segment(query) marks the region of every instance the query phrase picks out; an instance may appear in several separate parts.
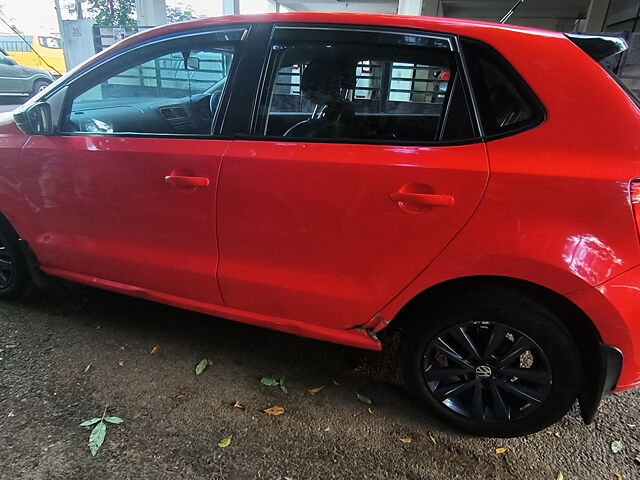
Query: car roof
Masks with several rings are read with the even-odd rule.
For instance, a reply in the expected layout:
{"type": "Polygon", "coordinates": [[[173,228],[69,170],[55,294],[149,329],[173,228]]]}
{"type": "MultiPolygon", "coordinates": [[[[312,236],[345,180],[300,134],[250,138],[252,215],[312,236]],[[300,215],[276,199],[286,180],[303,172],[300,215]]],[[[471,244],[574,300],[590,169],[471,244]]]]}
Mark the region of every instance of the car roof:
{"type": "Polygon", "coordinates": [[[508,32],[518,35],[532,35],[557,38],[564,37],[561,33],[516,26],[451,18],[371,14],[304,12],[281,13],[252,15],[238,15],[206,18],[155,27],[128,38],[116,44],[114,51],[126,48],[139,42],[161,36],[178,33],[184,31],[204,29],[215,26],[241,24],[274,23],[290,23],[335,24],[400,28],[412,28],[439,33],[447,33],[474,36],[473,31],[484,30],[492,30],[498,32],[508,32]]]}
{"type": "Polygon", "coordinates": [[[192,31],[222,26],[245,25],[265,23],[331,24],[414,29],[436,33],[460,35],[485,41],[493,40],[497,43],[516,41],[518,37],[535,37],[540,40],[561,38],[568,42],[566,37],[561,33],[516,26],[451,18],[372,14],[300,12],[250,15],[236,15],[205,18],[154,27],[138,33],[116,43],[77,67],[74,71],[82,71],[111,56],[138,44],[161,37],[192,31]]]}

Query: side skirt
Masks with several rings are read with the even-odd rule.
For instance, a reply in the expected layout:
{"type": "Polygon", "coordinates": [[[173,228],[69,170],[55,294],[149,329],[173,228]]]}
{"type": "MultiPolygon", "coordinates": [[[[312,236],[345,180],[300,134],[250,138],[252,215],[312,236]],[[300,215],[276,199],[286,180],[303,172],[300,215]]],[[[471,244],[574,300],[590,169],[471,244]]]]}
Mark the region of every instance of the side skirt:
{"type": "Polygon", "coordinates": [[[382,345],[373,331],[362,328],[358,328],[347,330],[336,330],[288,319],[278,318],[213,304],[150,290],[134,286],[51,267],[42,266],[41,270],[50,275],[66,279],[71,281],[112,291],[214,316],[301,336],[363,349],[378,351],[382,350],[382,345]]]}

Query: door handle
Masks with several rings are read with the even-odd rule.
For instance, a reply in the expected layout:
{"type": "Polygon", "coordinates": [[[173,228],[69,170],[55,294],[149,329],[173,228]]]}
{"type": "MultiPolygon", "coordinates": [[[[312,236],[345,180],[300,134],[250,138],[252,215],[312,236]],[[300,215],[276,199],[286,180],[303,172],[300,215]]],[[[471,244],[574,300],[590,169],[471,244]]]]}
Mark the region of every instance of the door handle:
{"type": "Polygon", "coordinates": [[[206,187],[210,185],[210,180],[206,177],[191,176],[177,175],[166,175],[164,178],[165,182],[173,186],[196,187],[206,187]]]}
{"type": "Polygon", "coordinates": [[[406,192],[399,191],[391,194],[391,199],[397,202],[406,203],[418,206],[450,206],[454,205],[454,197],[450,195],[443,195],[422,193],[406,192]]]}

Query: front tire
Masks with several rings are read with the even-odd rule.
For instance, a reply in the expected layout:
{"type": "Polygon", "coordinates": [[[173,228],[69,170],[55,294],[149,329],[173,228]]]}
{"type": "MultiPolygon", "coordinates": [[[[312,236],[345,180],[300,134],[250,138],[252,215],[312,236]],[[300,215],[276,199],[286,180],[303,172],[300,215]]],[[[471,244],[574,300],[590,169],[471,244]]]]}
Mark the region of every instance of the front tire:
{"type": "Polygon", "coordinates": [[[31,279],[25,258],[20,247],[18,236],[12,228],[3,221],[0,224],[0,299],[14,299],[23,295],[28,289],[31,284],[31,279]]]}
{"type": "Polygon", "coordinates": [[[578,349],[569,332],[554,313],[523,295],[506,289],[495,288],[443,300],[422,316],[417,312],[404,332],[401,347],[401,370],[405,384],[416,401],[448,424],[476,436],[503,437],[522,436],[541,430],[562,418],[576,401],[580,377],[580,359],[578,349]]]}

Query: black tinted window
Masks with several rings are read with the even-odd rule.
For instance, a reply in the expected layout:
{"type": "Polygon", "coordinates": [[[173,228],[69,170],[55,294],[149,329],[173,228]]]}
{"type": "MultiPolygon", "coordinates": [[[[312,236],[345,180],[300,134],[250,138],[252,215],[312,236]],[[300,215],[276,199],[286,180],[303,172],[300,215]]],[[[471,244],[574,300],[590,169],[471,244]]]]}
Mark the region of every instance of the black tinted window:
{"type": "MultiPolygon", "coordinates": [[[[332,38],[317,40],[296,36],[288,37],[285,31],[271,45],[267,82],[262,95],[261,114],[256,133],[261,135],[297,138],[370,140],[374,141],[431,142],[443,140],[445,118],[463,115],[462,125],[471,125],[465,102],[458,102],[455,109],[449,107],[458,75],[455,58],[446,43],[430,46],[379,42],[369,44],[344,32],[338,30],[332,33],[332,38]]],[[[462,134],[454,131],[453,137],[462,134]]]]}
{"type": "Polygon", "coordinates": [[[464,53],[475,95],[477,100],[486,136],[505,134],[537,125],[544,120],[544,111],[540,103],[520,76],[500,54],[490,47],[480,42],[468,39],[461,39],[464,53]]]}

